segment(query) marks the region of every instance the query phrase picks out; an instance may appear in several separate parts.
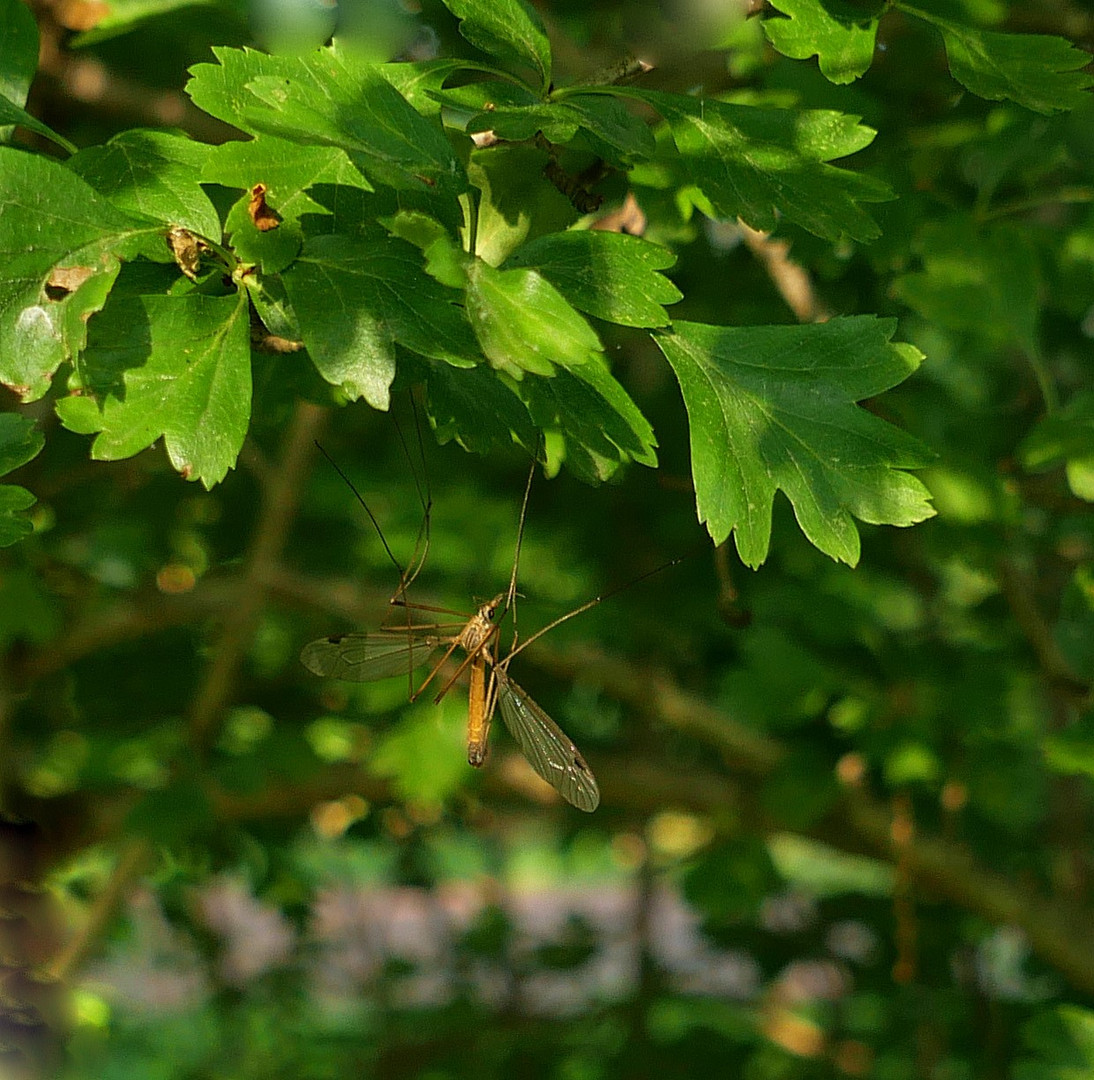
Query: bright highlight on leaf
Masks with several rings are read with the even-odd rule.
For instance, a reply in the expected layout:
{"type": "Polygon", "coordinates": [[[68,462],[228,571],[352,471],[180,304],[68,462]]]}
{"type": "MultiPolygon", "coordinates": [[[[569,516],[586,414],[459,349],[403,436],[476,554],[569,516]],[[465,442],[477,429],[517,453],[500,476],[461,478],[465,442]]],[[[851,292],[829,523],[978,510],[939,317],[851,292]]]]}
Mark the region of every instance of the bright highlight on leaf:
{"type": "Polygon", "coordinates": [[[910,346],[890,343],[896,321],[857,316],[806,326],[726,327],[681,322],[656,338],[681,385],[690,420],[692,461],[698,512],[716,544],[733,532],[741,561],[756,568],[765,558],[769,548],[773,499],[778,489],[788,495],[800,527],[811,542],[833,558],[855,566],[861,548],[854,518],[872,524],[911,525],[933,515],[924,485],[902,470],[924,466],[933,456],[920,442],[854,404],[900,383],[916,369],[923,356],[910,346]]]}
{"type": "Polygon", "coordinates": [[[485,356],[493,366],[519,379],[525,371],[544,376],[552,376],[556,364],[565,368],[581,367],[600,352],[600,342],[592,328],[547,280],[534,271],[525,269],[498,270],[477,259],[469,268],[467,298],[468,314],[485,356]]]}
{"type": "Polygon", "coordinates": [[[246,433],[250,412],[251,374],[246,307],[243,296],[210,297],[194,294],[182,296],[145,296],[111,302],[94,323],[88,348],[69,385],[79,394],[60,400],[57,410],[66,426],[82,433],[98,432],[91,454],[100,461],[131,457],[163,436],[172,465],[188,479],[200,480],[207,489],[220,482],[234,465],[246,433]]]}
{"type": "Polygon", "coordinates": [[[1090,55],[1058,36],[996,33],[958,24],[901,1],[900,8],[941,30],[953,77],[973,93],[989,100],[1009,100],[1038,113],[1049,114],[1075,108],[1087,101],[1094,78],[1082,71],[1091,61],[1090,55]]]}
{"type": "Polygon", "coordinates": [[[308,144],[341,147],[370,179],[400,189],[421,190],[435,185],[456,194],[467,186],[463,171],[439,126],[415,111],[375,66],[328,47],[305,57],[267,56],[253,50],[214,49],[220,65],[195,65],[187,89],[194,102],[213,115],[253,133],[265,133],[308,144]]]}
{"type": "Polygon", "coordinates": [[[857,15],[851,5],[846,5],[846,18],[838,18],[829,7],[818,0],[772,0],[772,5],[787,18],[770,17],[764,20],[764,33],[782,55],[805,61],[816,54],[821,72],[831,83],[844,84],[852,82],[868,70],[873,59],[878,19],[857,15]]]}
{"type": "Polygon", "coordinates": [[[675,285],[660,273],[675,264],[673,253],[638,238],[620,234],[588,230],[571,230],[542,236],[522,246],[506,262],[506,267],[533,267],[551,283],[573,306],[594,316],[622,325],[652,327],[668,325],[669,316],[662,305],[675,303],[683,297],[675,285]]]}
{"type": "Polygon", "coordinates": [[[877,237],[880,230],[861,204],[889,200],[894,196],[885,184],[866,175],[837,168],[826,163],[865,148],[876,134],[852,116],[821,110],[802,111],[766,109],[680,95],[627,88],[618,92],[645,102],[666,120],[685,176],[697,191],[696,203],[708,216],[722,218],[740,217],[753,228],[768,231],[775,229],[780,215],[819,236],[835,240],[846,237],[863,242],[877,237]]]}
{"type": "Polygon", "coordinates": [[[87,183],[56,161],[0,146],[0,272],[3,276],[0,291],[0,381],[29,402],[44,395],[59,364],[79,354],[86,338],[88,317],[102,306],[119,270],[119,259],[135,256],[150,240],[163,245],[156,226],[132,217],[95,192],[87,183]]]}
{"type": "Polygon", "coordinates": [[[519,0],[490,0],[489,4],[476,0],[444,0],[446,6],[460,21],[460,33],[472,44],[516,69],[531,68],[539,77],[541,90],[546,90],[551,80],[551,49],[542,21],[533,8],[519,0]]]}
{"type": "Polygon", "coordinates": [[[300,325],[302,338],[321,375],[353,400],[362,397],[376,409],[388,409],[389,388],[395,375],[395,348],[396,342],[420,354],[466,368],[475,365],[480,351],[457,294],[426,274],[420,254],[413,246],[393,237],[376,237],[364,242],[337,235],[320,236],[308,241],[298,261],[284,273],[284,283],[300,325]]]}

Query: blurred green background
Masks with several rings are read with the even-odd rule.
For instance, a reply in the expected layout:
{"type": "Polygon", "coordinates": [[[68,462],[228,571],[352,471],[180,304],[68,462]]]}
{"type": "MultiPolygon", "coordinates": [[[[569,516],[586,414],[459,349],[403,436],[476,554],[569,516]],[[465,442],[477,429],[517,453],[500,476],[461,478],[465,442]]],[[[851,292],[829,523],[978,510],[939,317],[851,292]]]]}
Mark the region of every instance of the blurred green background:
{"type": "MultiPolygon", "coordinates": [[[[46,450],[14,478],[37,495],[34,537],[0,554],[0,772],[8,979],[10,1067],[76,1080],[388,1077],[696,1077],[1062,1078],[1094,1075],[1092,860],[1094,519],[1051,455],[1036,462],[1026,441],[1044,413],[1043,386],[1078,406],[1090,391],[1094,245],[1091,108],[1048,118],[969,96],[948,76],[939,37],[899,11],[883,19],[874,67],[849,87],[826,83],[813,62],[780,58],[741,5],[687,0],[659,3],[537,3],[552,35],[559,84],[636,55],[655,64],[650,86],[858,114],[880,134],[851,166],[884,178],[900,197],[874,209],[885,235],[871,246],[826,243],[789,227],[782,233],[828,311],[899,316],[900,334],[928,354],[919,374],[869,407],[932,445],[939,463],[923,473],[939,516],[910,531],[864,527],[860,567],[837,566],[810,546],[779,499],[770,560],[755,574],[704,542],[691,491],[685,411],[671,372],[646,336],[615,330],[605,343],[616,374],[656,429],[661,466],[592,490],[566,474],[533,482],[521,561],[519,627],[524,636],[580,603],[676,558],[683,560],[560,627],[514,661],[514,675],[582,748],[604,792],[595,816],[570,810],[534,777],[502,730],[481,774],[464,763],[462,693],[407,707],[405,680],[352,686],[313,678],[296,660],[309,639],[384,622],[398,577],[359,504],[312,446],[317,438],[359,487],[399,561],[409,561],[424,517],[419,475],[432,495],[431,545],[414,597],[463,612],[508,584],[527,459],[479,458],[418,433],[411,363],[401,368],[391,417],[321,399],[293,356],[255,356],[255,423],[239,467],[211,493],[183,483],[158,448],[118,463],[89,462],[87,441],[58,427],[49,399],[21,409],[47,432],[46,450]]],[[[211,141],[228,135],[180,94],[187,70],[215,45],[300,46],[339,25],[382,59],[470,53],[441,4],[308,8],[292,26],[242,3],[72,2],[34,6],[45,45],[28,109],[82,147],[131,126],[169,126],[211,141]]],[[[791,322],[794,317],[736,225],[683,217],[671,191],[636,186],[652,238],[676,251],[677,317],[743,325],[791,322]]],[[[1090,49],[1094,12],[1088,3],[937,2],[931,8],[994,30],[1061,34],[1090,49]]]]}

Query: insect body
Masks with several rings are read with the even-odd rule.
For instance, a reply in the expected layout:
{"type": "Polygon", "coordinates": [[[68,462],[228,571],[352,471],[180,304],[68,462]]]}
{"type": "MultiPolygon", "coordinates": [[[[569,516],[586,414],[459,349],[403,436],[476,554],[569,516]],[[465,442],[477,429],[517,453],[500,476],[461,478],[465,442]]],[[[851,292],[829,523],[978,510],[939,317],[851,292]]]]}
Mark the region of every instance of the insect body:
{"type": "Polygon", "coordinates": [[[432,670],[411,697],[416,699],[458,647],[466,656],[437,696],[438,702],[465,667],[470,669],[468,724],[468,762],[478,769],[486,760],[489,729],[495,709],[500,709],[503,721],[535,772],[552,786],[570,804],[588,813],[596,809],[600,797],[597,782],[579,750],[542,708],[508,674],[509,657],[499,660],[496,654],[498,627],[494,618],[508,594],[500,594],[481,606],[465,623],[446,635],[444,626],[395,626],[379,632],[336,635],[313,641],[302,649],[301,662],[316,675],[354,681],[371,681],[401,675],[432,662],[432,670]]]}

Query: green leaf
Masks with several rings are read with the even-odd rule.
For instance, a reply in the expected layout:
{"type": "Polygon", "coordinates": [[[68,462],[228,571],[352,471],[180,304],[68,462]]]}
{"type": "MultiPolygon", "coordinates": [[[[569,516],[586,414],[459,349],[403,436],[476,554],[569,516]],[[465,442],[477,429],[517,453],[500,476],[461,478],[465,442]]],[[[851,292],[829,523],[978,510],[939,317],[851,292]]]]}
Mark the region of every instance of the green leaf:
{"type": "MultiPolygon", "coordinates": [[[[278,273],[292,264],[299,254],[303,240],[303,230],[298,220],[292,219],[283,220],[274,228],[264,231],[257,227],[250,213],[251,196],[248,192],[231,207],[226,217],[224,228],[233,252],[242,262],[255,265],[267,276],[278,273]]],[[[275,197],[266,198],[266,206],[281,215],[281,210],[275,197]]]]}
{"type": "Polygon", "coordinates": [[[468,267],[467,312],[483,352],[493,366],[519,379],[525,371],[544,376],[553,375],[557,365],[568,368],[579,367],[598,355],[601,345],[595,332],[554,287],[535,271],[526,269],[498,270],[477,259],[468,267]]]}
{"type": "Polygon", "coordinates": [[[28,92],[38,66],[39,38],[36,21],[29,7],[20,0],[0,0],[0,42],[4,43],[0,51],[0,143],[11,143],[15,124],[44,136],[62,146],[70,153],[74,152],[75,146],[23,109],[28,92]]]}
{"type": "Polygon", "coordinates": [[[341,235],[311,237],[297,262],[282,276],[306,346],[323,379],[342,388],[349,398],[362,397],[376,409],[386,409],[395,372],[395,342],[425,356],[463,367],[473,366],[481,357],[463,309],[456,304],[461,294],[438,283],[425,272],[422,256],[414,246],[394,237],[354,240],[341,235]]]}
{"type": "Polygon", "coordinates": [[[28,520],[20,513],[30,508],[36,501],[36,497],[29,491],[17,485],[0,485],[0,547],[8,547],[33,532],[33,524],[28,520]]]}
{"type": "Polygon", "coordinates": [[[923,270],[901,276],[893,284],[893,293],[929,321],[954,330],[974,333],[986,341],[998,344],[1017,344],[1029,354],[1036,354],[1040,280],[1036,254],[1027,230],[1008,226],[981,229],[965,215],[956,215],[925,225],[916,237],[913,248],[922,258],[923,270]]]}
{"type": "MultiPolygon", "coordinates": [[[[0,0],[0,40],[5,44],[0,53],[0,97],[17,106],[23,106],[38,65],[39,49],[39,38],[36,21],[29,7],[20,0],[0,0]]],[[[0,139],[7,141],[11,134],[0,132],[0,139]]]]}
{"type": "Polygon", "coordinates": [[[676,286],[659,272],[674,265],[675,257],[669,250],[636,237],[594,230],[573,230],[544,235],[520,247],[506,262],[506,268],[532,267],[549,281],[575,308],[607,321],[638,327],[659,327],[669,324],[669,317],[662,305],[678,302],[683,297],[676,286]]]}
{"type": "MultiPolygon", "coordinates": [[[[70,159],[67,165],[119,209],[172,225],[181,226],[203,237],[219,241],[221,228],[216,209],[198,182],[211,147],[184,137],[156,131],[133,129],[119,134],[105,144],[83,149],[70,159]]],[[[170,257],[165,246],[164,255],[170,257]]]]}
{"type": "Polygon", "coordinates": [[[269,56],[250,50],[214,49],[220,65],[195,65],[187,90],[194,102],[209,113],[250,132],[270,134],[306,144],[342,147],[356,166],[372,180],[397,188],[428,192],[436,190],[453,196],[467,188],[464,173],[440,126],[415,111],[375,66],[329,47],[303,57],[269,56]]]}
{"type": "Polygon", "coordinates": [[[152,237],[158,245],[163,230],[135,220],[116,208],[65,167],[46,158],[0,146],[0,381],[29,401],[43,396],[58,365],[78,354],[86,337],[87,317],[102,306],[120,267],[117,259],[132,256],[152,237]]]}
{"type": "Polygon", "coordinates": [[[722,543],[733,530],[739,556],[748,566],[757,567],[768,554],[775,491],[784,490],[807,539],[831,557],[855,565],[861,548],[853,517],[872,524],[910,525],[933,515],[924,486],[901,469],[922,466],[931,456],[918,441],[853,404],[900,383],[914,371],[923,357],[911,345],[889,344],[896,321],[867,317],[837,318],[825,324],[740,328],[676,322],[672,332],[655,335],[679,380],[690,420],[692,461],[698,513],[716,543],[722,543]]]}
{"type": "Polygon", "coordinates": [[[462,36],[473,45],[502,62],[517,69],[531,68],[538,74],[542,90],[546,90],[551,80],[551,50],[544,26],[537,12],[521,0],[444,0],[445,6],[460,20],[459,29],[462,36]]]}
{"type": "Polygon", "coordinates": [[[580,88],[568,88],[554,99],[565,104],[576,116],[586,137],[596,153],[606,161],[618,168],[627,168],[634,159],[647,159],[656,152],[656,141],[646,121],[632,113],[613,95],[592,91],[583,94],[580,88]]]}
{"type": "Polygon", "coordinates": [[[657,146],[647,123],[632,114],[616,97],[592,90],[582,93],[579,88],[566,88],[546,102],[525,87],[498,80],[487,80],[431,93],[431,97],[449,110],[448,123],[470,133],[492,130],[498,138],[516,141],[532,139],[538,133],[552,143],[567,144],[581,131],[597,154],[618,168],[628,168],[631,159],[651,157],[657,146]]]}
{"type": "Polygon", "coordinates": [[[1044,1009],[1023,1025],[1021,1031],[1022,1039],[1032,1056],[1016,1062],[1012,1071],[1013,1080],[1083,1080],[1094,1072],[1094,1010],[1071,1004],[1044,1009]]]}
{"type": "Polygon", "coordinates": [[[475,254],[493,266],[498,266],[520,244],[533,237],[563,230],[573,223],[577,214],[569,201],[542,173],[549,159],[546,152],[534,146],[502,145],[472,152],[468,168],[469,179],[481,192],[475,254]]]}
{"type": "Polygon", "coordinates": [[[900,9],[937,27],[942,34],[953,77],[973,93],[989,100],[1009,100],[1038,113],[1047,114],[1074,109],[1087,101],[1094,78],[1080,70],[1090,63],[1090,55],[1062,38],[1048,35],[1025,35],[990,32],[954,23],[901,1],[900,9]]]}
{"type": "MultiPolygon", "coordinates": [[[[36,429],[33,421],[12,413],[0,413],[0,477],[32,460],[44,446],[44,437],[36,429]]],[[[20,486],[3,484],[0,488],[0,547],[9,546],[34,531],[30,520],[21,516],[21,512],[29,508],[36,500],[33,494],[20,486]]]]}
{"type": "Polygon", "coordinates": [[[391,778],[396,791],[402,799],[428,803],[440,803],[455,792],[469,777],[461,720],[467,715],[455,693],[444,699],[440,706],[421,706],[408,710],[398,726],[379,739],[371,761],[372,770],[378,776],[391,778]]]}
{"type": "Polygon", "coordinates": [[[1084,391],[1071,400],[1066,406],[1043,418],[1020,444],[1019,453],[1024,469],[1035,472],[1047,470],[1063,464],[1067,467],[1069,484],[1075,497],[1094,502],[1094,486],[1090,484],[1091,472],[1094,467],[1094,391],[1084,391]]]}
{"type": "Polygon", "coordinates": [[[560,436],[564,441],[566,465],[579,477],[589,483],[599,483],[611,477],[621,464],[633,460],[652,467],[656,466],[656,439],[649,423],[618,382],[614,379],[601,359],[570,370],[558,369],[551,378],[528,377],[517,383],[515,390],[525,402],[537,426],[560,436]]]}
{"type": "Polygon", "coordinates": [[[425,375],[426,393],[425,408],[440,444],[454,440],[469,451],[485,454],[492,450],[510,448],[515,441],[535,452],[538,440],[537,432],[526,407],[504,378],[486,364],[473,369],[457,370],[445,364],[431,363],[425,375]]]}
{"type": "Polygon", "coordinates": [[[871,142],[875,133],[853,117],[826,110],[773,110],[653,91],[614,88],[614,92],[642,100],[659,112],[669,125],[685,177],[695,186],[694,202],[705,214],[721,218],[741,217],[754,228],[771,232],[781,215],[818,236],[833,240],[845,237],[861,241],[875,239],[881,231],[860,204],[891,199],[889,187],[873,178],[831,166],[828,161],[860,150],[871,142]]]}
{"type": "Polygon", "coordinates": [[[821,72],[833,84],[848,84],[864,74],[872,62],[878,22],[878,18],[865,18],[850,4],[839,5],[837,0],[772,0],[772,5],[787,18],[767,18],[763,24],[765,34],[779,52],[794,59],[804,60],[817,55],[821,72]]]}
{"type": "Polygon", "coordinates": [[[29,462],[40,452],[44,445],[44,436],[36,430],[35,422],[14,413],[0,413],[0,477],[29,462]]]}
{"type": "MultiPolygon", "coordinates": [[[[59,145],[69,153],[74,153],[77,149],[75,145],[21,107],[0,95],[0,135],[11,131],[13,126],[17,125],[42,136],[59,145]]],[[[8,142],[8,136],[3,140],[8,142]]]]}
{"type": "Polygon", "coordinates": [[[477,71],[498,74],[493,68],[462,59],[440,58],[435,60],[416,62],[396,62],[381,64],[377,69],[409,103],[416,111],[425,116],[439,116],[441,106],[434,96],[442,90],[446,80],[456,72],[477,71]]]}
{"type": "Polygon", "coordinates": [[[172,465],[188,479],[200,480],[207,489],[222,480],[236,460],[249,424],[251,393],[249,332],[245,294],[214,298],[192,292],[181,296],[142,296],[109,303],[92,324],[87,349],[70,385],[78,394],[58,401],[57,410],[66,426],[85,432],[91,419],[99,434],[92,447],[92,456],[103,461],[131,457],[163,435],[172,465]],[[97,420],[90,415],[86,395],[92,395],[99,406],[97,420]]]}
{"type": "MultiPolygon", "coordinates": [[[[77,34],[70,40],[70,48],[79,49],[143,28],[143,24],[160,19],[182,9],[190,8],[209,9],[208,0],[114,0],[104,6],[106,10],[91,29],[77,34]]],[[[200,13],[197,18],[209,17],[200,13]]]]}
{"type": "Polygon", "coordinates": [[[345,185],[371,191],[372,187],[341,148],[326,146],[308,146],[271,136],[260,135],[249,141],[235,141],[212,147],[201,170],[201,181],[250,191],[256,184],[266,185],[267,199],[285,220],[296,219],[305,214],[329,215],[330,211],[309,195],[307,189],[318,184],[345,185]]]}

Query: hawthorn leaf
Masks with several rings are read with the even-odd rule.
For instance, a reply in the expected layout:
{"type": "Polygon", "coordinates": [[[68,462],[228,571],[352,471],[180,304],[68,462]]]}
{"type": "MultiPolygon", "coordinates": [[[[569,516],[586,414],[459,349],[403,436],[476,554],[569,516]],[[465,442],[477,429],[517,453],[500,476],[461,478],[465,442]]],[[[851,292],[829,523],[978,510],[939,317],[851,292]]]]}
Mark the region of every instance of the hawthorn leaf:
{"type": "Polygon", "coordinates": [[[127,2],[104,4],[103,8],[95,10],[95,25],[74,35],[69,41],[69,46],[74,49],[83,49],[134,31],[142,30],[149,23],[182,9],[206,7],[207,0],[131,0],[127,2]]]}
{"type": "Polygon", "coordinates": [[[923,358],[910,344],[890,344],[896,321],[861,316],[802,326],[731,327],[681,322],[654,337],[675,371],[689,415],[692,464],[698,514],[717,544],[734,532],[738,553],[745,564],[757,568],[769,552],[773,498],[779,488],[787,495],[806,538],[831,557],[854,566],[859,558],[860,540],[853,518],[872,524],[911,525],[933,515],[923,484],[902,470],[924,465],[932,455],[919,441],[854,404],[908,378],[923,358]]]}
{"type": "Polygon", "coordinates": [[[499,80],[486,80],[430,93],[433,99],[450,110],[453,124],[470,133],[492,131],[498,138],[515,141],[529,140],[540,134],[552,143],[568,144],[579,131],[583,132],[598,155],[617,168],[627,168],[632,158],[651,157],[657,146],[646,122],[629,112],[619,99],[591,88],[586,92],[570,87],[544,100],[526,87],[499,80]]]}
{"type": "Polygon", "coordinates": [[[447,8],[460,20],[459,31],[466,40],[479,49],[518,71],[529,67],[538,74],[541,89],[545,91],[551,82],[551,49],[544,26],[537,12],[521,0],[443,0],[447,8]]]}
{"type": "Polygon", "coordinates": [[[201,181],[250,191],[259,182],[265,186],[268,199],[284,220],[296,219],[305,214],[329,215],[330,211],[308,194],[308,188],[320,184],[353,186],[369,192],[373,187],[352,163],[344,150],[331,146],[309,146],[271,136],[260,135],[249,141],[233,141],[211,148],[201,170],[201,181]]]}
{"type": "Polygon", "coordinates": [[[675,264],[675,256],[667,249],[638,238],[623,234],[592,230],[571,230],[541,236],[518,249],[505,263],[505,268],[532,267],[548,281],[577,309],[609,322],[638,327],[667,326],[670,318],[662,305],[675,303],[683,297],[674,284],[659,272],[675,264]]]}
{"type": "Polygon", "coordinates": [[[457,370],[445,364],[429,363],[425,378],[426,394],[425,409],[440,444],[454,440],[466,450],[483,454],[496,449],[506,449],[516,442],[534,451],[538,440],[536,429],[526,407],[507,380],[487,365],[465,370],[457,370]]]}
{"type": "Polygon", "coordinates": [[[277,225],[265,231],[259,228],[252,216],[253,196],[249,191],[236,201],[226,214],[224,226],[227,239],[234,254],[244,263],[258,266],[265,275],[273,275],[287,268],[297,258],[303,242],[303,228],[296,218],[282,219],[279,201],[272,195],[268,200],[263,193],[263,207],[276,215],[277,225]]]}
{"type": "Polygon", "coordinates": [[[942,33],[952,76],[976,96],[991,100],[1009,100],[1038,113],[1047,114],[1074,109],[1088,100],[1094,78],[1082,71],[1091,61],[1090,54],[1074,46],[1064,38],[1050,35],[1010,34],[983,30],[950,22],[930,12],[902,2],[900,9],[933,25],[942,33]]]}
{"type": "Polygon", "coordinates": [[[91,186],[63,165],[44,157],[0,146],[0,381],[22,396],[24,401],[36,400],[46,392],[57,366],[80,353],[86,338],[88,316],[101,308],[119,271],[120,259],[131,257],[149,243],[162,246],[163,226],[134,218],[97,194],[91,186]]]}
{"type": "Polygon", "coordinates": [[[9,547],[33,532],[33,523],[22,514],[38,500],[29,490],[17,485],[0,484],[0,547],[9,547]]]}
{"type": "MultiPolygon", "coordinates": [[[[0,6],[0,40],[6,45],[0,52],[0,97],[18,106],[24,105],[38,65],[39,51],[39,38],[37,26],[34,16],[27,5],[16,0],[5,0],[0,6]]],[[[7,137],[0,131],[0,137],[7,137]]]]}
{"type": "Polygon", "coordinates": [[[565,443],[564,462],[578,477],[591,484],[608,480],[622,464],[632,460],[656,468],[656,440],[652,427],[622,387],[613,377],[602,359],[598,358],[571,370],[558,369],[551,378],[527,377],[514,386],[538,427],[561,436],[565,443]]]}
{"type": "Polygon", "coordinates": [[[423,253],[426,273],[442,284],[454,289],[464,290],[468,280],[468,268],[472,260],[443,225],[437,219],[416,211],[401,211],[380,222],[393,235],[411,244],[423,253]]]}
{"type": "Polygon", "coordinates": [[[533,146],[503,144],[488,149],[473,151],[468,166],[469,179],[481,191],[475,253],[492,266],[500,265],[521,243],[536,236],[564,230],[575,221],[576,211],[565,196],[542,174],[549,159],[547,152],[533,146]]]}
{"type": "Polygon", "coordinates": [[[369,179],[397,188],[428,192],[435,189],[454,196],[467,188],[463,170],[440,126],[413,109],[375,65],[356,58],[353,53],[325,47],[305,56],[270,56],[248,49],[214,48],[219,64],[196,64],[186,88],[193,101],[207,112],[252,133],[264,133],[306,144],[341,147],[369,179]]]}
{"type": "Polygon", "coordinates": [[[878,22],[878,17],[865,18],[848,3],[839,9],[840,18],[834,11],[834,0],[772,0],[772,6],[785,16],[764,19],[763,26],[767,38],[780,53],[793,59],[806,60],[816,54],[822,75],[834,84],[847,84],[862,76],[869,68],[873,58],[878,22]]]}
{"type": "MultiPolygon", "coordinates": [[[[212,147],[181,136],[156,131],[133,129],[118,134],[105,144],[82,149],[69,160],[67,165],[119,209],[171,225],[181,226],[201,236],[219,241],[221,228],[217,210],[198,182],[201,171],[212,147]]],[[[163,259],[170,259],[170,253],[164,245],[163,259]]]]}
{"type": "MultiPolygon", "coordinates": [[[[33,421],[13,413],[0,413],[0,477],[32,460],[41,450],[45,441],[43,435],[36,430],[33,421]]],[[[0,547],[9,546],[33,532],[33,525],[22,513],[36,502],[35,495],[18,485],[0,484],[0,547]]]]}
{"type": "Polygon", "coordinates": [[[593,91],[582,93],[580,87],[572,87],[554,96],[554,100],[566,105],[577,117],[586,136],[599,156],[617,168],[627,168],[632,160],[649,158],[656,152],[656,141],[646,121],[630,112],[619,99],[609,94],[593,91]]]}
{"type": "Polygon", "coordinates": [[[853,153],[870,144],[876,132],[858,123],[859,118],[827,110],[786,110],[770,109],[632,88],[612,88],[616,93],[646,102],[667,121],[684,175],[695,186],[695,204],[709,216],[732,219],[739,216],[755,229],[770,231],[776,227],[780,215],[822,238],[867,241],[881,235],[878,226],[860,204],[890,200],[892,193],[887,185],[870,177],[826,164],[832,159],[853,153]]]}
{"type": "Polygon", "coordinates": [[[220,482],[235,463],[247,429],[251,403],[251,380],[248,309],[245,293],[216,298],[193,292],[178,296],[151,295],[125,298],[107,304],[91,325],[86,350],[69,383],[74,395],[58,401],[57,410],[63,422],[76,431],[98,430],[91,456],[99,460],[117,460],[135,455],[163,436],[171,464],[187,479],[200,480],[207,489],[220,482]],[[97,418],[88,404],[92,400],[98,408],[97,418]]]}
{"type": "Polygon", "coordinates": [[[297,319],[304,343],[322,377],[340,388],[352,399],[362,397],[375,408],[385,410],[389,403],[389,389],[395,374],[395,344],[456,366],[471,367],[480,360],[479,350],[464,311],[458,304],[460,293],[437,282],[425,272],[423,257],[414,246],[395,237],[374,237],[362,241],[339,235],[322,235],[308,239],[299,259],[283,275],[283,281],[297,319]]]}
{"type": "Polygon", "coordinates": [[[467,312],[483,352],[492,366],[519,380],[525,371],[551,377],[558,365],[565,368],[576,368],[599,356],[601,345],[597,335],[586,321],[544,277],[530,269],[498,270],[477,258],[468,266],[467,312]]]}
{"type": "Polygon", "coordinates": [[[70,154],[75,153],[77,149],[75,145],[13,101],[0,94],[0,141],[10,142],[10,134],[16,125],[38,134],[60,146],[70,154]]]}
{"type": "Polygon", "coordinates": [[[457,72],[479,71],[491,74],[501,74],[491,67],[462,59],[439,58],[434,60],[415,62],[394,62],[381,64],[377,69],[409,103],[416,111],[425,116],[437,116],[440,112],[440,104],[434,96],[441,91],[448,78],[457,72]]]}
{"type": "Polygon", "coordinates": [[[3,476],[29,462],[40,452],[44,445],[44,436],[38,432],[34,421],[10,412],[0,413],[0,476],[3,476]]]}

